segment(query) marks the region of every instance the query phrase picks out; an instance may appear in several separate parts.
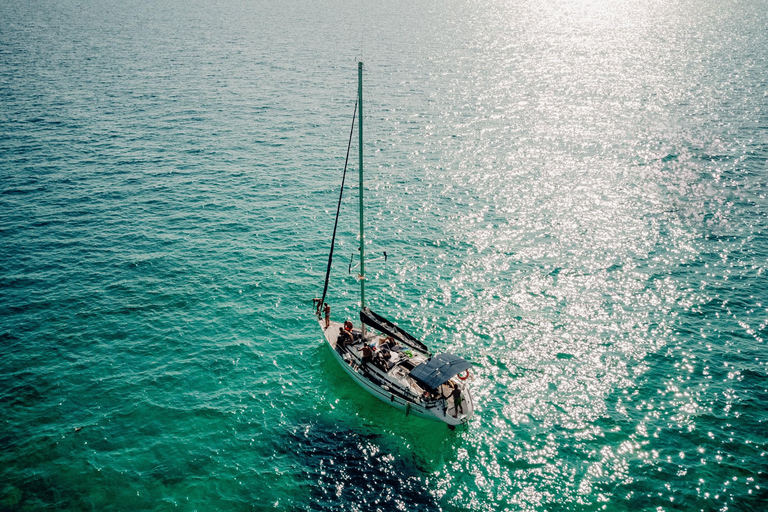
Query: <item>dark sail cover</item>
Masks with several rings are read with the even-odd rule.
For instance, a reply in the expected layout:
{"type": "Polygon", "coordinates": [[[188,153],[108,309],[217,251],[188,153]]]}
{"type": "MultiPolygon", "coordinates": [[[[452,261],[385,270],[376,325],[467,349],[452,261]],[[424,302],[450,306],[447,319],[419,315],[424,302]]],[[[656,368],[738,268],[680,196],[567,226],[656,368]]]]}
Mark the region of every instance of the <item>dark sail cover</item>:
{"type": "Polygon", "coordinates": [[[367,307],[360,311],[360,318],[363,323],[383,333],[388,335],[405,344],[419,351],[429,354],[429,350],[423,343],[388,320],[373,312],[367,307]]]}
{"type": "Polygon", "coordinates": [[[435,355],[426,362],[419,365],[410,372],[410,376],[429,390],[433,390],[442,384],[446,382],[452,377],[470,368],[471,363],[458,356],[448,353],[435,355]]]}

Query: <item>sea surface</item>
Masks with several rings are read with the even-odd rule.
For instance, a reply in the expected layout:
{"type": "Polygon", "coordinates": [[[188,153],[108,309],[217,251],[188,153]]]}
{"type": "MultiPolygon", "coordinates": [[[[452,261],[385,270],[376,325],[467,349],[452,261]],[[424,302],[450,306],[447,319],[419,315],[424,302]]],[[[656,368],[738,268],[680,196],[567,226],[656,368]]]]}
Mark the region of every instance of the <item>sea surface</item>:
{"type": "MultiPolygon", "coordinates": [[[[185,511],[765,511],[768,504],[768,3],[762,0],[305,1],[6,0],[0,3],[0,511],[74,510],[185,511]],[[358,59],[365,64],[366,250],[371,260],[367,266],[367,303],[440,351],[451,351],[473,361],[471,384],[479,409],[467,428],[455,430],[401,413],[367,394],[343,372],[324,343],[311,307],[322,286],[356,94],[358,59]]],[[[356,318],[358,284],[348,267],[357,250],[357,141],[355,136],[328,297],[334,319],[356,318]]]]}

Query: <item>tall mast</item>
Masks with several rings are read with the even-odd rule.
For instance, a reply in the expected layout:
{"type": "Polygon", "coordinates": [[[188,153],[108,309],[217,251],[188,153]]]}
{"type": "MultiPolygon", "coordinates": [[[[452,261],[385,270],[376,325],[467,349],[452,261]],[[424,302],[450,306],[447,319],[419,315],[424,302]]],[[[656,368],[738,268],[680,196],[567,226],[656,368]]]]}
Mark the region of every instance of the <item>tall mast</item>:
{"type": "Polygon", "coordinates": [[[359,224],[360,246],[360,261],[361,309],[365,309],[365,255],[364,226],[363,213],[364,209],[363,192],[363,99],[362,87],[363,67],[363,62],[358,62],[358,96],[359,120],[358,124],[359,140],[359,214],[360,220],[359,224]]]}

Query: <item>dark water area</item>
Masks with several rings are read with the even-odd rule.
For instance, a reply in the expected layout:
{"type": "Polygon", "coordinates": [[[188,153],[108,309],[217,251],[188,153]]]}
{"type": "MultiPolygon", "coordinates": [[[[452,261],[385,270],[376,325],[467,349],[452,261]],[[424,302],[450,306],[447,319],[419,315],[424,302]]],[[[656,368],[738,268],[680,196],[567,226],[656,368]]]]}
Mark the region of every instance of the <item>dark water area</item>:
{"type": "MultiPolygon", "coordinates": [[[[768,5],[764,2],[491,1],[442,3],[236,2],[34,2],[0,4],[0,510],[180,510],[763,511],[766,502],[768,266],[768,5]],[[366,251],[390,257],[368,265],[367,302],[439,351],[452,351],[470,359],[477,414],[466,430],[452,431],[381,404],[350,380],[324,345],[312,313],[312,298],[320,294],[357,87],[357,60],[365,61],[366,251]]],[[[335,318],[354,317],[359,285],[346,267],[357,246],[356,185],[352,177],[342,212],[329,296],[335,318]]]]}

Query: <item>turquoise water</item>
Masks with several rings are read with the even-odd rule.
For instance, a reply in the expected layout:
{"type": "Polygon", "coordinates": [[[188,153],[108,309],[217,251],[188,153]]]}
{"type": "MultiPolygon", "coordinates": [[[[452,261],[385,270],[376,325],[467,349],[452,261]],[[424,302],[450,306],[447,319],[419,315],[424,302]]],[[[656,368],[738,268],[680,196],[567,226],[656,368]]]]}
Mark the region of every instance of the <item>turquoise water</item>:
{"type": "MultiPolygon", "coordinates": [[[[1,3],[0,9],[0,510],[422,510],[427,511],[764,510],[767,497],[767,315],[768,7],[765,2],[647,1],[310,2],[34,1],[1,3]],[[478,415],[464,432],[407,416],[369,396],[343,373],[325,346],[312,314],[312,298],[320,294],[356,90],[357,58],[366,65],[367,250],[372,257],[386,250],[390,259],[368,264],[367,297],[373,309],[396,320],[437,351],[454,351],[472,360],[478,415]]],[[[357,284],[346,268],[356,246],[354,182],[344,206],[329,297],[335,318],[354,317],[357,284]]]]}

